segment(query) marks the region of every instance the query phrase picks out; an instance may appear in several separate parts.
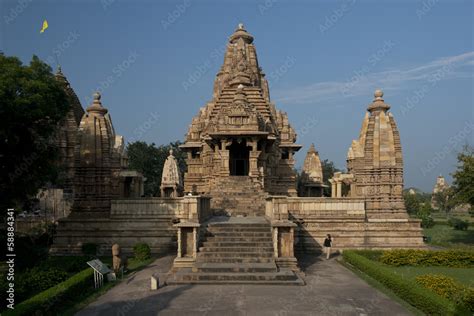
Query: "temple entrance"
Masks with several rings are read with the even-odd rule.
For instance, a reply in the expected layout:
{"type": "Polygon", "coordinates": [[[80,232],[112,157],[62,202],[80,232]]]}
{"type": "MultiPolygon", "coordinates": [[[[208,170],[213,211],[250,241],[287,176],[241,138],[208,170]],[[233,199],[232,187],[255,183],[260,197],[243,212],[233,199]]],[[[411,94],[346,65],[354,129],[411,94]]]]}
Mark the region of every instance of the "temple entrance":
{"type": "Polygon", "coordinates": [[[229,168],[231,176],[248,176],[249,172],[249,150],[246,145],[246,141],[236,142],[238,141],[233,141],[231,146],[229,148],[229,168]]]}

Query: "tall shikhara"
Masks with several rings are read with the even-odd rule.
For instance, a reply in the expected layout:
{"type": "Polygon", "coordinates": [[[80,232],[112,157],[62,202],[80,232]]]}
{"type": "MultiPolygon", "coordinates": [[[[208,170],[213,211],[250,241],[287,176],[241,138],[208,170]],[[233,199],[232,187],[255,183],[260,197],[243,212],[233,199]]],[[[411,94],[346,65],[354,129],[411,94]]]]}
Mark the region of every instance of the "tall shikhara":
{"type": "Polygon", "coordinates": [[[55,76],[56,80],[60,83],[67,96],[70,107],[64,119],[59,124],[56,141],[59,152],[59,159],[58,163],[61,171],[61,177],[64,183],[63,188],[65,192],[71,194],[73,190],[74,174],[74,153],[76,142],[78,127],[82,118],[84,111],[78,98],[67,79],[62,72],[59,66],[55,76]]]}
{"type": "Polygon", "coordinates": [[[347,155],[348,172],[354,174],[354,180],[355,196],[363,196],[366,201],[367,217],[371,219],[408,218],[404,206],[402,193],[403,189],[403,164],[400,137],[393,115],[389,112],[390,106],[384,102],[382,90],[375,90],[375,99],[368,107],[361,129],[359,139],[353,141],[347,155]]]}
{"type": "Polygon", "coordinates": [[[259,66],[253,38],[240,24],[235,32],[230,36],[223,64],[215,79],[212,100],[205,105],[193,119],[186,137],[185,144],[180,147],[187,152],[187,171],[185,175],[185,192],[210,193],[213,197],[213,207],[218,209],[237,210],[248,209],[250,214],[261,214],[264,209],[262,196],[268,194],[296,196],[293,154],[302,147],[296,144],[296,133],[288,122],[287,114],[275,109],[275,105],[270,100],[269,86],[263,71],[259,66]],[[245,189],[249,191],[247,196],[245,189]]]}
{"type": "Polygon", "coordinates": [[[108,217],[109,215],[111,199],[118,196],[118,174],[121,168],[121,158],[120,153],[115,146],[116,135],[107,109],[102,106],[100,93],[95,93],[93,103],[86,109],[87,113],[83,116],[79,126],[78,132],[77,143],[75,150],[75,162],[74,201],[71,215],[95,218],[108,217]]]}

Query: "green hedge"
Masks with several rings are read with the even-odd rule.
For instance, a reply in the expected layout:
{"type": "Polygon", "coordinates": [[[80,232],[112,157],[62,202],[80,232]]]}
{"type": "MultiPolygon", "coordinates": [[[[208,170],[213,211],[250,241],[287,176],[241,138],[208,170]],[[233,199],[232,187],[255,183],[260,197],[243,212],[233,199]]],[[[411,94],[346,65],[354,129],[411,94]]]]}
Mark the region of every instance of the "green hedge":
{"type": "Polygon", "coordinates": [[[415,282],[405,279],[379,263],[372,261],[361,255],[353,251],[344,251],[343,256],[345,261],[376,280],[387,287],[397,295],[411,305],[429,315],[453,315],[470,314],[449,301],[422,287],[415,282]]]}
{"type": "Polygon", "coordinates": [[[75,301],[81,295],[94,289],[93,282],[93,271],[91,268],[87,268],[61,283],[34,296],[15,306],[15,310],[8,310],[2,315],[33,315],[38,313],[51,315],[56,314],[69,302],[75,301]]]}
{"type": "Polygon", "coordinates": [[[379,261],[385,264],[395,266],[402,266],[406,265],[413,266],[435,266],[458,267],[474,267],[474,252],[465,250],[444,250],[436,251],[407,249],[394,250],[384,251],[379,261]]]}

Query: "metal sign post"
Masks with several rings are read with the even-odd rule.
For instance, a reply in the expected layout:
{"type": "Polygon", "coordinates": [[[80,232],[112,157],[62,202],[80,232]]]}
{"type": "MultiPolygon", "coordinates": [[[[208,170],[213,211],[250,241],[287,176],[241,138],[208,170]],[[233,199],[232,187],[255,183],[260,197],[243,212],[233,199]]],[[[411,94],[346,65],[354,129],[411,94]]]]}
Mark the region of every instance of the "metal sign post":
{"type": "Polygon", "coordinates": [[[99,288],[103,285],[104,275],[105,275],[111,272],[111,270],[103,263],[98,259],[93,260],[87,262],[87,263],[94,271],[94,281],[95,289],[99,288]]]}

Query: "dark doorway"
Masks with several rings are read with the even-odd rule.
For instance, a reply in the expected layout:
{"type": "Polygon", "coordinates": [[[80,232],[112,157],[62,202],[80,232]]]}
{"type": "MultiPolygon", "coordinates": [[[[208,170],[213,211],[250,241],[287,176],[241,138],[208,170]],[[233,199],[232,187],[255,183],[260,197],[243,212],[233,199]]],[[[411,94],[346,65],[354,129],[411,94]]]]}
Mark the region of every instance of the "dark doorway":
{"type": "Polygon", "coordinates": [[[239,144],[237,141],[233,141],[232,145],[229,148],[229,167],[231,176],[248,176],[249,170],[249,150],[246,145],[246,141],[241,141],[239,144]]]}
{"type": "Polygon", "coordinates": [[[126,177],[124,182],[124,186],[123,189],[124,189],[123,193],[123,197],[128,198],[130,197],[131,193],[131,191],[132,177],[126,177]]]}

